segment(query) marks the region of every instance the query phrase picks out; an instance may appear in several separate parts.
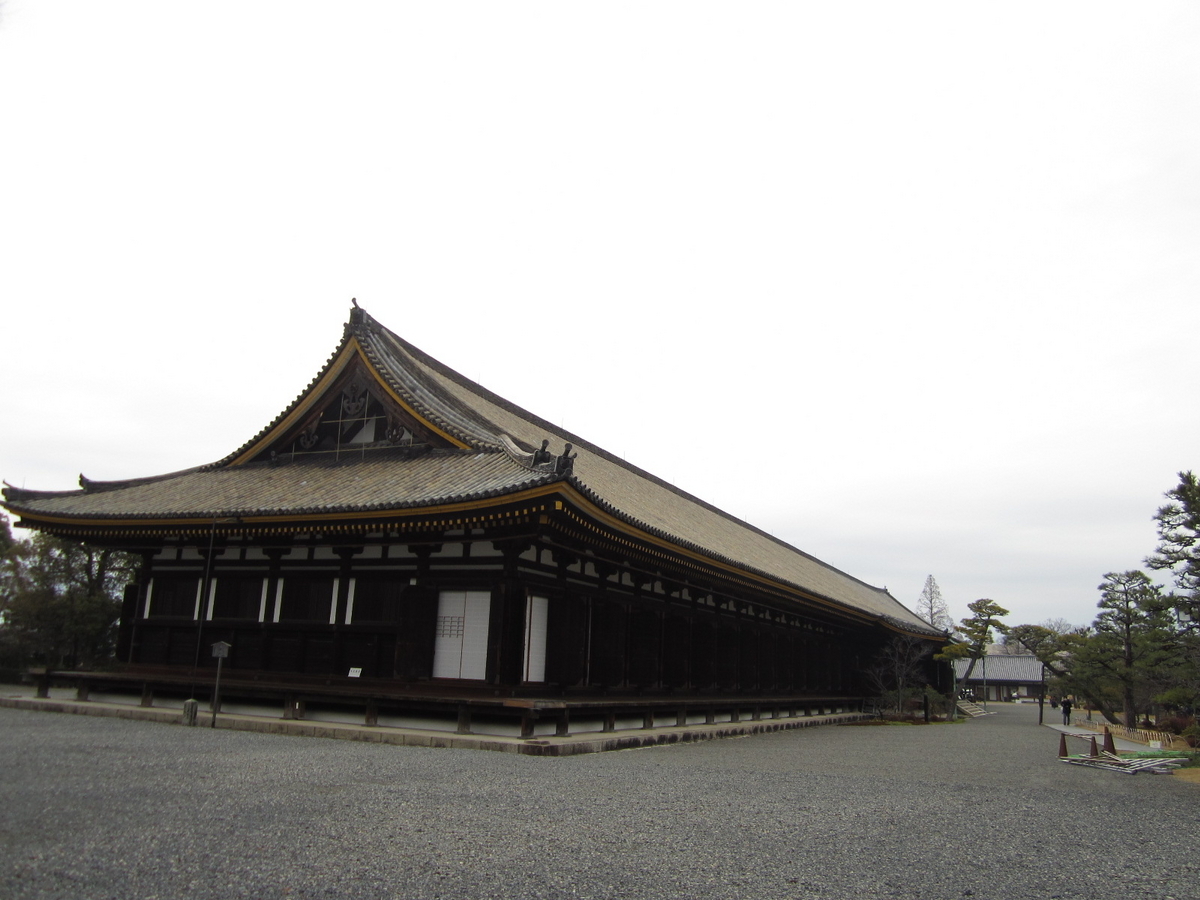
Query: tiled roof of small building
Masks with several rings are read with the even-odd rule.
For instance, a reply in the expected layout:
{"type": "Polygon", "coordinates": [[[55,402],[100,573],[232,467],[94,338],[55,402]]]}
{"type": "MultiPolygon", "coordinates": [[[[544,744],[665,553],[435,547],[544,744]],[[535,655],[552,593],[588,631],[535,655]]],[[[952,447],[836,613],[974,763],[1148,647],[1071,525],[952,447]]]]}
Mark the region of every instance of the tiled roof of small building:
{"type": "Polygon", "coordinates": [[[716,508],[498,396],[438,362],[388,330],[356,306],[341,345],[303,394],[255,438],[218,463],[160,478],[90,486],[90,490],[49,494],[11,489],[5,492],[10,510],[44,515],[128,518],[160,516],[228,516],[355,509],[401,508],[494,496],[552,482],[564,477],[523,463],[519,455],[549,440],[555,452],[569,442],[578,454],[570,481],[600,507],[657,535],[916,632],[940,634],[882,589],[873,587],[716,508]],[[353,340],[398,400],[468,450],[435,450],[415,458],[376,450],[335,460],[300,457],[276,467],[264,461],[251,462],[288,418],[330,371],[353,340]]]}
{"type": "MultiPolygon", "coordinates": [[[[977,662],[972,672],[971,682],[981,682],[985,679],[990,683],[1008,682],[1021,683],[1034,683],[1041,682],[1043,677],[1043,665],[1036,657],[1029,655],[988,655],[986,659],[986,667],[983,657],[977,662]]],[[[961,680],[965,674],[970,660],[961,659],[954,661],[956,677],[961,680]]]]}

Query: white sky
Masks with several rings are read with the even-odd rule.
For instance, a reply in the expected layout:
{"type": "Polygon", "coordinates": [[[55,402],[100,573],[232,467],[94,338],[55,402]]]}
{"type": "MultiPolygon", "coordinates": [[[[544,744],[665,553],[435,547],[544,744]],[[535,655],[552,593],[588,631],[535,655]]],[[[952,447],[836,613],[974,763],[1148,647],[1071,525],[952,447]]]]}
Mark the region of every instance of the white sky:
{"type": "Polygon", "coordinates": [[[1200,320],[1200,6],[1187,3],[552,3],[70,2],[6,0],[0,8],[0,299],[5,327],[0,477],[34,489],[71,489],[78,475],[117,480],[212,462],[245,442],[295,397],[336,347],[352,296],[388,327],[490,389],[912,604],[933,573],[957,618],[970,600],[989,596],[1012,611],[1011,623],[1058,618],[1090,623],[1103,573],[1139,567],[1156,542],[1151,516],[1181,470],[1200,466],[1194,339],[1200,320]]]}

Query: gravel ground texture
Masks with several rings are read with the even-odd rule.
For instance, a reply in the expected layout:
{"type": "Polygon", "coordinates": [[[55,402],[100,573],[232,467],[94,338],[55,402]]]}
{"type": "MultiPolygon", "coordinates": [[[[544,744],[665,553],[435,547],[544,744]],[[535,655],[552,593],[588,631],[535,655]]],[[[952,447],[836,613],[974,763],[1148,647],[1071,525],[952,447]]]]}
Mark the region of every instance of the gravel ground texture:
{"type": "Polygon", "coordinates": [[[1038,726],[1036,706],[993,706],[997,715],[953,726],[812,728],[743,738],[565,758],[390,746],[0,709],[0,898],[406,898],[910,898],[1192,900],[1200,896],[1199,787],[1168,775],[1128,775],[1058,763],[1058,732],[1038,726]]]}

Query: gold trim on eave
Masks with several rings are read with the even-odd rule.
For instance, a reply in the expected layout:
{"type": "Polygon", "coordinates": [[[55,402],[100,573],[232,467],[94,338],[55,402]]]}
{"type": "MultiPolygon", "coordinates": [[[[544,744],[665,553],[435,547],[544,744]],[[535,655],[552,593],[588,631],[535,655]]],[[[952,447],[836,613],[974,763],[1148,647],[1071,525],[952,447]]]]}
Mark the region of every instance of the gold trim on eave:
{"type": "MultiPolygon", "coordinates": [[[[911,633],[890,622],[884,616],[818,595],[778,577],[765,574],[705,552],[687,547],[677,540],[661,537],[629,523],[606,511],[568,483],[557,481],[550,484],[489,498],[404,508],[273,515],[267,514],[234,516],[240,526],[261,527],[270,524],[332,522],[392,519],[441,515],[500,506],[561,494],[580,512],[612,531],[736,576],[742,580],[762,586],[794,601],[801,599],[842,617],[867,622],[879,622],[889,629],[902,633],[911,633]]],[[[211,528],[212,516],[154,519],[148,518],[128,519],[118,522],[111,519],[91,519],[42,515],[21,510],[13,510],[32,524],[42,523],[81,528],[92,527],[100,529],[174,527],[211,528]]],[[[563,499],[554,499],[554,511],[561,512],[568,508],[563,499]]]]}

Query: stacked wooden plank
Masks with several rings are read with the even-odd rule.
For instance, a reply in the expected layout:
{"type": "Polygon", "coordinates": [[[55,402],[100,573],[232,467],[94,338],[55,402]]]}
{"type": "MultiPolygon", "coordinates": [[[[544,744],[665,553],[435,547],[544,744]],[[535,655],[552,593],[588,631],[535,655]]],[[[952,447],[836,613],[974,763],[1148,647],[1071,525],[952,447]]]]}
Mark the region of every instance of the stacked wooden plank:
{"type": "Polygon", "coordinates": [[[1060,756],[1061,761],[1075,765],[1080,765],[1133,774],[1141,772],[1150,772],[1160,774],[1170,773],[1176,767],[1183,764],[1185,760],[1178,758],[1152,757],[1146,758],[1127,758],[1108,751],[1100,751],[1097,755],[1060,756]]]}

